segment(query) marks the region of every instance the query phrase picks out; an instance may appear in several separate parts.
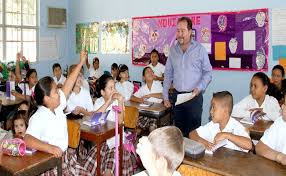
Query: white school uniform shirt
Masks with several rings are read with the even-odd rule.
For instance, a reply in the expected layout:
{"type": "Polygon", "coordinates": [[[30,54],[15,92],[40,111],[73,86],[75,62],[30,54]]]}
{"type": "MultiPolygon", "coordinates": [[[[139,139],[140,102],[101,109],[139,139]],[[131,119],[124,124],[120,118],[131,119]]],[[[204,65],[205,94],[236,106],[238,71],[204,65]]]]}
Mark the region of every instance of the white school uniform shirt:
{"type": "Polygon", "coordinates": [[[151,62],[148,66],[149,67],[150,67],[153,71],[156,76],[161,77],[163,76],[165,70],[165,66],[162,64],[158,62],[156,66],[153,66],[151,62]]]}
{"type": "MultiPolygon", "coordinates": [[[[203,126],[200,126],[200,127],[196,129],[196,131],[200,137],[208,141],[209,142],[214,143],[214,139],[216,135],[220,132],[228,132],[233,134],[236,135],[245,137],[250,138],[249,134],[246,129],[241,123],[234,119],[231,116],[227,124],[223,130],[221,131],[219,127],[219,123],[215,123],[212,121],[203,126]]],[[[248,150],[245,150],[239,147],[230,141],[228,140],[227,144],[224,147],[234,150],[248,152],[248,150]]]]}
{"type": "Polygon", "coordinates": [[[236,117],[249,118],[250,120],[250,114],[251,112],[249,110],[254,108],[263,108],[263,112],[267,114],[264,116],[263,117],[264,120],[273,121],[274,121],[281,115],[280,111],[281,109],[277,100],[277,99],[271,96],[267,95],[266,94],[265,99],[264,101],[260,107],[259,106],[257,102],[252,96],[253,95],[248,95],[248,96],[241,100],[241,101],[234,105],[231,116],[236,117]]]}
{"type": "MultiPolygon", "coordinates": [[[[134,95],[135,96],[139,98],[140,98],[146,95],[153,93],[162,93],[163,89],[162,85],[160,81],[153,81],[151,88],[151,89],[150,91],[147,85],[148,84],[143,85],[134,95]]],[[[163,99],[153,98],[155,97],[151,97],[146,100],[150,102],[160,103],[164,100],[163,99]]]]}
{"type": "MultiPolygon", "coordinates": [[[[147,172],[148,171],[144,171],[140,172],[136,174],[132,175],[135,176],[149,176],[147,172]]],[[[181,176],[181,175],[178,171],[174,171],[172,175],[173,176],[181,176]]]]}
{"type": "Polygon", "coordinates": [[[25,90],[26,88],[26,95],[28,96],[32,96],[34,92],[35,86],[33,86],[30,90],[29,85],[28,83],[22,83],[18,84],[19,87],[22,91],[23,96],[25,93],[24,89],[25,90]]]}
{"type": "Polygon", "coordinates": [[[56,84],[56,85],[61,84],[63,85],[66,79],[62,74],[59,80],[58,81],[56,76],[53,77],[53,78],[56,84]]]}
{"type": "Polygon", "coordinates": [[[89,77],[96,77],[97,79],[101,77],[103,74],[102,70],[99,68],[95,70],[93,66],[92,65],[89,69],[89,77]]]}
{"type": "MultiPolygon", "coordinates": [[[[114,111],[112,110],[112,106],[118,106],[118,101],[116,100],[114,100],[110,106],[106,109],[106,111],[110,110],[109,115],[108,113],[107,120],[110,121],[115,122],[115,115],[116,115],[114,111]]],[[[96,100],[94,104],[94,111],[97,111],[103,104],[104,106],[105,101],[103,97],[101,97],[97,99],[96,100]]],[[[111,137],[113,138],[108,139],[106,142],[110,150],[111,149],[115,147],[115,137],[111,137]]]]}
{"type": "Polygon", "coordinates": [[[93,104],[92,99],[90,95],[89,91],[84,88],[81,88],[79,93],[77,94],[74,92],[71,93],[67,100],[67,104],[66,111],[68,112],[72,112],[77,106],[81,107],[85,109],[89,112],[93,111],[93,104]]]}
{"type": "Polygon", "coordinates": [[[283,117],[280,117],[276,120],[275,120],[273,124],[265,131],[263,136],[260,140],[266,145],[272,149],[276,151],[281,152],[286,155],[286,140],[285,136],[286,130],[286,122],[281,118],[283,117]]]}
{"type": "Polygon", "coordinates": [[[31,117],[29,121],[29,125],[26,134],[28,134],[42,141],[52,145],[58,146],[62,151],[66,151],[68,147],[68,136],[67,125],[66,116],[63,111],[66,106],[66,98],[64,94],[61,90],[59,90],[60,98],[60,105],[54,110],[55,114],[49,109],[44,106],[39,106],[37,111],[31,117]]]}
{"type": "Polygon", "coordinates": [[[131,100],[130,99],[131,95],[132,95],[134,90],[134,86],[131,82],[127,81],[126,81],[122,83],[121,82],[117,82],[115,85],[116,89],[125,99],[125,101],[131,100]]]}

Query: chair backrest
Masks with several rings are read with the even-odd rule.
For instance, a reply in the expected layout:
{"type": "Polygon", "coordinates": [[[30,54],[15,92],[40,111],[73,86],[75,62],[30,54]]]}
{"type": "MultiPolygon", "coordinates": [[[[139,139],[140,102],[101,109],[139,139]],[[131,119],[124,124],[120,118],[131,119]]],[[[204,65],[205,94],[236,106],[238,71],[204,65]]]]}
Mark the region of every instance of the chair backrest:
{"type": "Polygon", "coordinates": [[[80,126],[79,122],[78,122],[75,120],[67,120],[68,134],[68,146],[72,148],[77,148],[79,144],[80,138],[80,126]]]}
{"type": "Polygon", "coordinates": [[[128,128],[136,128],[139,116],[139,112],[137,108],[135,107],[133,107],[125,106],[124,117],[124,126],[128,128]]]}

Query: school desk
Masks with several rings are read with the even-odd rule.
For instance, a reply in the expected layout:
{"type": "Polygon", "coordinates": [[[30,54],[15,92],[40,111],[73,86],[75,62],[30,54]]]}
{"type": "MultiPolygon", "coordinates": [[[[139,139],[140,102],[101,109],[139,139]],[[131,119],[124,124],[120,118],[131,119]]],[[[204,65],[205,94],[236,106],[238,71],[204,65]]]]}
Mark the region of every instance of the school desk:
{"type": "MultiPolygon", "coordinates": [[[[83,120],[77,120],[80,122],[81,126],[81,136],[80,134],[81,139],[87,140],[88,141],[95,142],[95,143],[97,147],[96,160],[97,158],[97,175],[101,175],[100,167],[101,159],[100,152],[102,144],[108,139],[114,136],[115,134],[115,123],[110,121],[107,121],[105,124],[93,126],[89,126],[82,124],[83,120]]],[[[123,133],[123,128],[124,127],[120,126],[118,131],[119,131],[120,138],[119,157],[120,162],[119,163],[119,175],[122,175],[122,171],[123,151],[123,143],[122,139],[123,133]]]]}
{"type": "Polygon", "coordinates": [[[212,154],[214,155],[205,154],[205,156],[201,158],[196,160],[189,157],[185,156],[183,163],[188,165],[209,171],[220,175],[229,176],[286,176],[286,167],[278,163],[252,153],[248,153],[237,151],[232,150],[222,147],[212,154]]]}
{"type": "Polygon", "coordinates": [[[57,158],[51,154],[50,154],[43,152],[38,151],[31,155],[27,155],[20,157],[15,157],[6,155],[2,153],[0,153],[0,175],[3,176],[29,176],[38,175],[53,168],[57,167],[57,172],[58,176],[62,176],[62,158],[57,158]]]}
{"type": "Polygon", "coordinates": [[[156,118],[157,120],[157,126],[159,127],[167,125],[170,125],[170,108],[166,108],[162,103],[155,103],[150,106],[151,107],[144,107],[139,105],[141,104],[136,102],[130,101],[126,101],[124,105],[126,106],[130,106],[135,107],[139,110],[139,114],[140,116],[144,116],[152,118],[156,118]]]}
{"type": "MultiPolygon", "coordinates": [[[[253,124],[254,125],[243,123],[241,122],[242,125],[249,130],[251,139],[257,140],[261,140],[260,139],[263,135],[266,129],[268,129],[273,123],[273,121],[259,120],[258,121],[253,124]]],[[[240,121],[240,119],[236,118],[236,120],[240,121]]]]}

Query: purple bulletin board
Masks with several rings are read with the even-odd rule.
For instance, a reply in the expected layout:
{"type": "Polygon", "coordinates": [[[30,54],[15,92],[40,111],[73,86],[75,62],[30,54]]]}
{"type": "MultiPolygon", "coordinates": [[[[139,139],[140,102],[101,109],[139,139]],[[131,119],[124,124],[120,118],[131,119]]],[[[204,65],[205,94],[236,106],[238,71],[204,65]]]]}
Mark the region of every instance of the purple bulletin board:
{"type": "Polygon", "coordinates": [[[160,54],[159,58],[159,62],[165,64],[168,57],[170,47],[176,42],[175,37],[177,19],[183,16],[191,17],[193,24],[193,39],[199,42],[205,47],[209,54],[210,61],[214,69],[220,70],[261,71],[267,71],[268,67],[269,43],[269,20],[268,9],[255,9],[253,10],[227,12],[203,13],[158,16],[142,17],[136,17],[132,18],[132,64],[137,65],[146,66],[150,61],[150,53],[154,48],[158,50],[160,54]]]}

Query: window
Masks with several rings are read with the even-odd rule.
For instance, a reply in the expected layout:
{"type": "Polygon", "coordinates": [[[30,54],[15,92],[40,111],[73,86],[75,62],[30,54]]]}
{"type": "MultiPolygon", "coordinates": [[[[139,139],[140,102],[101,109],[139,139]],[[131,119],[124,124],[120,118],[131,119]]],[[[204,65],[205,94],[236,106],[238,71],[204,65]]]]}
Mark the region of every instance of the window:
{"type": "Polygon", "coordinates": [[[38,55],[38,0],[0,0],[0,61],[3,62],[15,61],[16,55],[17,52],[22,51],[24,56],[32,62],[35,62],[38,55]]]}

